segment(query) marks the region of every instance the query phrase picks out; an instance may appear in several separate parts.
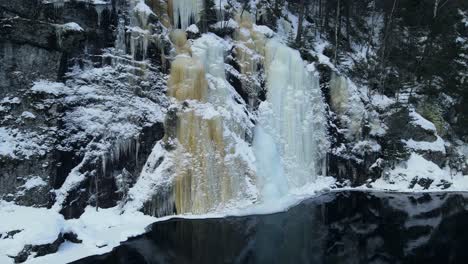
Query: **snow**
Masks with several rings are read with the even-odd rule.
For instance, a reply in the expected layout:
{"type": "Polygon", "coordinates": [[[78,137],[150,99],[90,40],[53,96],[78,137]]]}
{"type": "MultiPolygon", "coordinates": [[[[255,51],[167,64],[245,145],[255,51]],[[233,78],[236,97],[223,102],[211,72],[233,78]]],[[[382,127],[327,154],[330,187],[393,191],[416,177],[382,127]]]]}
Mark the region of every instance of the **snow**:
{"type": "Polygon", "coordinates": [[[236,21],[231,18],[227,21],[219,21],[212,25],[213,28],[221,29],[224,28],[232,28],[234,29],[239,27],[239,25],[236,21]]]}
{"type": "Polygon", "coordinates": [[[411,123],[420,127],[426,130],[434,131],[435,133],[436,129],[436,128],[434,124],[423,117],[419,114],[413,109],[411,109],[409,113],[411,119],[411,123]]]}
{"type": "Polygon", "coordinates": [[[445,154],[446,153],[445,146],[445,141],[440,137],[438,135],[436,141],[432,142],[420,141],[415,141],[412,139],[406,140],[402,140],[403,144],[404,142],[408,148],[415,150],[430,151],[434,151],[441,152],[445,154]]]}
{"type": "Polygon", "coordinates": [[[33,83],[35,84],[31,87],[31,91],[38,93],[43,93],[52,94],[56,96],[61,95],[59,94],[64,94],[70,91],[63,83],[53,82],[48,81],[44,80],[43,80],[38,81],[33,83]]]}
{"type": "Polygon", "coordinates": [[[15,256],[22,250],[25,245],[38,245],[50,243],[56,240],[60,233],[64,233],[71,232],[75,233],[82,242],[81,244],[74,244],[70,242],[66,242],[61,245],[57,253],[35,258],[31,257],[24,263],[67,263],[90,255],[101,254],[108,252],[122,241],[126,240],[130,237],[144,233],[146,226],[156,221],[154,217],[146,216],[139,212],[126,213],[122,214],[120,209],[116,207],[107,209],[99,209],[97,212],[95,207],[87,207],[82,216],[78,219],[65,220],[62,215],[50,209],[19,206],[11,203],[0,201],[0,215],[2,215],[2,223],[0,226],[0,234],[7,236],[6,232],[17,230],[23,230],[10,238],[0,239],[0,263],[13,263],[13,259],[7,256],[15,256]]]}
{"type": "Polygon", "coordinates": [[[0,127],[0,156],[15,156],[14,152],[15,146],[13,143],[15,138],[11,135],[7,129],[3,127],[0,127]]]}
{"type": "Polygon", "coordinates": [[[17,188],[20,188],[24,190],[29,190],[38,187],[42,186],[46,186],[47,184],[42,178],[38,176],[34,176],[26,181],[26,183],[19,187],[17,188]]]}
{"type": "Polygon", "coordinates": [[[52,209],[57,211],[58,212],[62,209],[62,205],[65,200],[67,197],[70,191],[77,187],[79,183],[80,183],[85,179],[85,175],[84,174],[80,172],[80,170],[86,162],[87,161],[87,157],[85,156],[81,162],[75,167],[74,167],[68,175],[65,181],[60,188],[61,189],[54,190],[55,194],[55,203],[52,208],[52,209]]]}
{"type": "Polygon", "coordinates": [[[383,110],[387,108],[389,106],[395,103],[395,100],[388,97],[384,95],[375,93],[371,96],[371,100],[372,104],[381,110],[383,110]]]}
{"type": "Polygon", "coordinates": [[[187,27],[186,31],[191,32],[195,34],[196,34],[200,32],[198,27],[194,24],[190,25],[189,27],[187,27]]]}
{"type": "Polygon", "coordinates": [[[41,135],[36,132],[28,131],[21,131],[15,128],[0,127],[0,156],[8,156],[12,158],[22,159],[23,158],[29,159],[31,157],[35,155],[39,155],[40,156],[44,155],[49,148],[50,147],[42,142],[45,140],[46,135],[41,135]]]}
{"type": "MultiPolygon", "coordinates": [[[[375,182],[371,183],[372,189],[403,192],[411,192],[424,191],[423,187],[417,184],[412,188],[409,187],[411,182],[416,176],[420,179],[425,178],[433,180],[433,182],[427,191],[441,190],[441,185],[444,181],[455,182],[447,191],[458,190],[468,190],[468,177],[460,175],[451,175],[449,169],[441,169],[439,166],[416,153],[411,153],[409,160],[400,164],[396,167],[388,172],[388,175],[378,179],[375,182]]],[[[369,187],[362,186],[358,189],[368,188],[369,187]]]]}
{"type": "Polygon", "coordinates": [[[36,117],[34,114],[28,111],[24,111],[21,115],[22,118],[31,119],[35,119],[36,117]]]}
{"type": "Polygon", "coordinates": [[[85,2],[89,4],[100,5],[106,5],[111,3],[111,0],[42,0],[42,3],[47,4],[62,4],[66,2],[76,1],[79,2],[85,2]]]}
{"type": "Polygon", "coordinates": [[[231,207],[224,210],[201,215],[186,214],[159,218],[144,215],[140,212],[132,210],[123,211],[118,207],[97,210],[89,205],[79,219],[64,220],[63,216],[51,209],[26,207],[0,201],[0,215],[2,215],[2,225],[0,225],[0,234],[15,230],[25,230],[8,239],[0,239],[0,263],[13,263],[13,259],[6,255],[15,256],[26,244],[41,244],[53,242],[60,233],[74,232],[82,242],[80,245],[66,241],[59,248],[57,253],[47,255],[35,258],[31,257],[25,262],[26,264],[37,263],[67,263],[90,255],[103,254],[110,251],[121,242],[145,232],[147,226],[155,222],[162,221],[177,217],[192,219],[199,219],[232,216],[242,216],[254,214],[267,214],[285,211],[304,200],[321,194],[330,190],[335,184],[335,179],[331,177],[323,177],[319,176],[314,184],[309,184],[278,200],[244,207],[231,207]]]}
{"type": "Polygon", "coordinates": [[[263,34],[268,38],[270,38],[274,36],[275,34],[275,32],[268,27],[263,25],[258,25],[254,24],[253,26],[253,30],[263,34]]]}
{"type": "Polygon", "coordinates": [[[16,97],[4,97],[0,102],[2,104],[19,104],[21,102],[20,98],[16,97]]]}
{"type": "Polygon", "coordinates": [[[22,230],[11,238],[2,237],[0,240],[0,263],[13,263],[13,259],[7,256],[16,256],[23,248],[26,244],[35,245],[50,243],[57,239],[63,228],[64,220],[63,216],[56,212],[53,212],[44,208],[25,207],[16,205],[0,200],[0,212],[1,218],[0,233],[5,237],[7,232],[17,230],[22,230]]]}
{"type": "Polygon", "coordinates": [[[171,184],[173,178],[168,171],[173,165],[170,154],[164,148],[162,142],[158,142],[154,147],[143,168],[138,180],[128,193],[129,201],[125,204],[124,209],[126,211],[136,212],[143,207],[143,204],[151,198],[161,186],[167,186],[171,184]]]}
{"type": "Polygon", "coordinates": [[[84,31],[82,27],[78,24],[74,22],[71,22],[61,25],[62,30],[67,31],[84,31]]]}
{"type": "Polygon", "coordinates": [[[134,11],[140,14],[143,14],[147,16],[154,15],[154,13],[148,5],[146,5],[144,1],[141,1],[134,7],[134,11]]]}
{"type": "Polygon", "coordinates": [[[356,153],[363,153],[378,152],[381,150],[381,146],[374,140],[364,140],[356,143],[353,148],[352,151],[356,153]]]}

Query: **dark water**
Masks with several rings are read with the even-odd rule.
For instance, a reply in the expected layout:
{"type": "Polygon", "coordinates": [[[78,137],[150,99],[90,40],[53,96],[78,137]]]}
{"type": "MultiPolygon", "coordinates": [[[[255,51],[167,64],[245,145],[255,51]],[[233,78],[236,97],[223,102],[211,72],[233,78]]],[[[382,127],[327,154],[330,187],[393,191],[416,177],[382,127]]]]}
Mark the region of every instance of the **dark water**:
{"type": "Polygon", "coordinates": [[[92,256],[73,263],[100,263],[142,263],[285,263],[468,263],[468,194],[454,193],[424,194],[401,194],[350,192],[332,193],[308,200],[286,212],[269,215],[192,220],[176,219],[153,224],[150,232],[125,242],[110,253],[100,256],[92,256]]]}

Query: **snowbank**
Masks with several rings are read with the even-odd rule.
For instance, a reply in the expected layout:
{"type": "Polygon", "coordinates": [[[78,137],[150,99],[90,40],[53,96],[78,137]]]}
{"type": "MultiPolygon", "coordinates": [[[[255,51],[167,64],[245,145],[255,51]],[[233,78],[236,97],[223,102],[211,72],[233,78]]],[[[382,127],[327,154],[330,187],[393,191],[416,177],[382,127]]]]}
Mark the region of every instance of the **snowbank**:
{"type": "Polygon", "coordinates": [[[356,188],[359,190],[366,189],[371,190],[380,190],[400,192],[414,192],[425,191],[429,192],[436,191],[464,191],[468,190],[468,177],[460,174],[452,175],[449,169],[445,168],[443,169],[434,163],[425,159],[425,158],[418,154],[412,153],[408,161],[402,163],[391,171],[389,171],[387,175],[378,179],[369,186],[363,186],[356,188]],[[431,185],[426,187],[416,183],[421,179],[429,183],[431,185]]]}

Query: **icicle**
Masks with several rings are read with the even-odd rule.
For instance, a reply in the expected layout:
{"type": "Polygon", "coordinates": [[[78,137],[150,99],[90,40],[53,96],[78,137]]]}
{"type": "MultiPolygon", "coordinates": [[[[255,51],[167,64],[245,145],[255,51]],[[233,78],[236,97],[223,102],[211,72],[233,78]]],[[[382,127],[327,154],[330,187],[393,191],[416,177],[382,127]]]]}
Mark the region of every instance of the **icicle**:
{"type": "Polygon", "coordinates": [[[106,175],[106,160],[107,162],[106,157],[104,153],[102,156],[101,154],[102,169],[102,174],[105,175],[106,175]]]}
{"type": "Polygon", "coordinates": [[[136,139],[135,155],[135,166],[138,167],[139,149],[140,151],[140,140],[138,135],[136,139]]]}
{"type": "Polygon", "coordinates": [[[119,20],[117,30],[117,36],[115,42],[115,46],[118,52],[124,53],[126,52],[125,35],[125,20],[121,17],[119,20]]]}
{"type": "Polygon", "coordinates": [[[173,26],[184,30],[190,25],[196,23],[200,20],[200,15],[199,15],[203,8],[203,2],[200,0],[169,0],[168,9],[169,15],[172,15],[173,26]]]}
{"type": "Polygon", "coordinates": [[[53,3],[53,4],[55,11],[57,11],[62,8],[63,8],[65,4],[65,0],[55,0],[53,3]]]}
{"type": "Polygon", "coordinates": [[[98,4],[94,6],[96,7],[95,8],[97,15],[97,23],[99,29],[100,27],[102,18],[102,14],[107,8],[107,6],[106,5],[98,4]]]}

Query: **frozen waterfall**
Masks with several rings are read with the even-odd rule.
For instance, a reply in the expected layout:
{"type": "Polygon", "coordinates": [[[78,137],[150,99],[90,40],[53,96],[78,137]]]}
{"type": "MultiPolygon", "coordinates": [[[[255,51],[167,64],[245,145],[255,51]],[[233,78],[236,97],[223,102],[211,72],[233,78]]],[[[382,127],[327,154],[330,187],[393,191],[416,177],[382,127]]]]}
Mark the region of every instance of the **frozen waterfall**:
{"type": "Polygon", "coordinates": [[[168,83],[168,94],[175,98],[174,109],[175,113],[167,122],[171,123],[163,141],[154,148],[154,152],[148,160],[132,193],[132,207],[141,207],[145,200],[151,200],[151,205],[145,204],[145,210],[154,215],[163,215],[172,214],[174,206],[177,214],[191,213],[201,214],[234,204],[251,203],[257,195],[252,183],[254,179],[253,154],[244,138],[253,126],[244,105],[237,103],[234,99],[239,96],[225,78],[224,61],[224,47],[222,39],[212,34],[206,34],[189,45],[182,30],[175,30],[172,35],[172,40],[176,47],[178,54],[172,64],[170,77],[168,83]],[[164,156],[162,166],[167,166],[167,171],[153,165],[164,156]],[[172,145],[173,150],[167,152],[161,145],[172,145]],[[149,197],[142,197],[142,193],[146,193],[149,197]]]}
{"type": "Polygon", "coordinates": [[[317,176],[323,174],[325,154],[328,144],[326,128],[326,119],[324,111],[324,105],[321,94],[318,77],[308,68],[298,52],[275,40],[271,40],[266,44],[265,55],[265,67],[267,75],[267,100],[260,104],[258,112],[259,118],[255,131],[253,148],[256,158],[257,175],[263,199],[271,199],[278,195],[283,195],[291,189],[295,189],[314,182],[317,176]]]}

